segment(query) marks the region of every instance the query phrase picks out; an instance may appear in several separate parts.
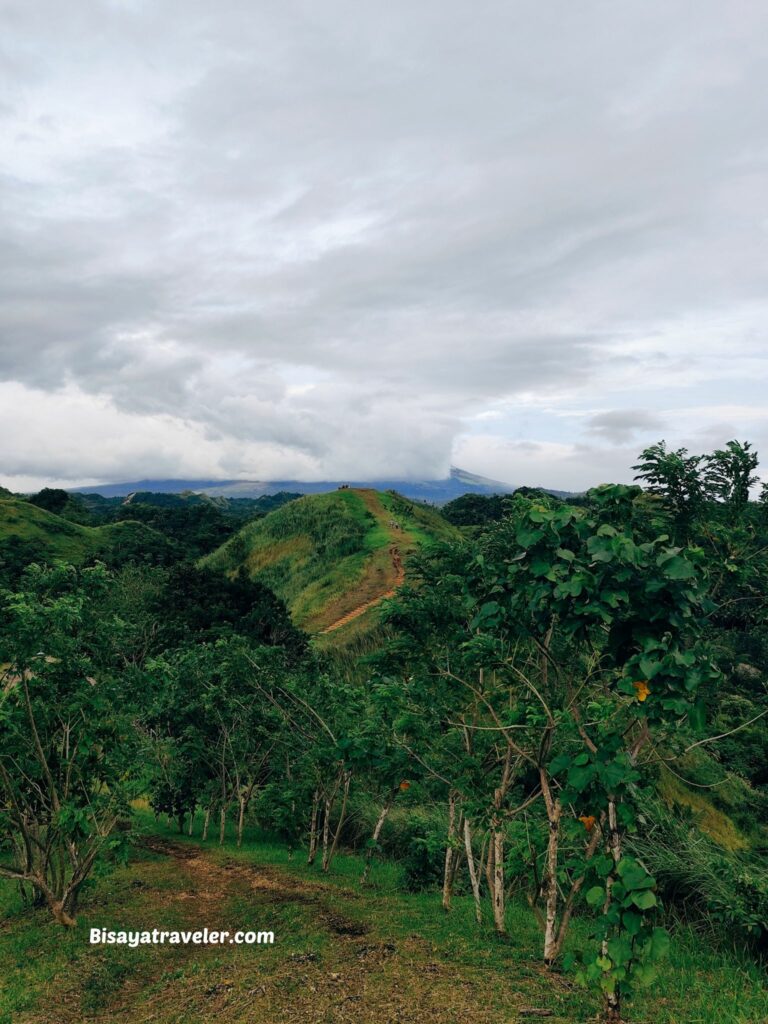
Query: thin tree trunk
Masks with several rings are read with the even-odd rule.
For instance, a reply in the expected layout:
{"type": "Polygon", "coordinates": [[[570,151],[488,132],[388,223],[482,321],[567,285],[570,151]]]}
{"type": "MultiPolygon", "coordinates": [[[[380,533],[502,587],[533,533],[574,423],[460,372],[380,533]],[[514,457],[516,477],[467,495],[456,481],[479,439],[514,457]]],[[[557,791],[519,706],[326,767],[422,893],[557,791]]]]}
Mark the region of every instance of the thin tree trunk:
{"type": "MultiPolygon", "coordinates": [[[[555,950],[555,958],[558,958],[561,954],[570,921],[575,905],[576,898],[584,883],[587,874],[583,874],[574,880],[566,901],[559,926],[555,950]]],[[[598,846],[606,816],[603,811],[599,823],[595,823],[592,836],[585,850],[585,863],[589,862],[594,855],[598,846]]]]}
{"type": "Polygon", "coordinates": [[[557,877],[559,842],[559,833],[561,814],[561,804],[559,798],[551,802],[551,807],[548,807],[548,823],[549,829],[546,866],[546,873],[543,886],[545,894],[545,920],[544,961],[546,965],[551,966],[557,955],[557,930],[558,884],[557,877]]]}
{"type": "Polygon", "coordinates": [[[189,819],[188,832],[188,837],[193,835],[195,815],[194,809],[190,811],[189,819]]]}
{"type": "Polygon", "coordinates": [[[239,807],[237,833],[237,846],[239,849],[242,845],[245,815],[247,804],[247,798],[241,795],[239,798],[239,807]]]}
{"type": "Polygon", "coordinates": [[[226,824],[226,808],[225,803],[221,805],[220,812],[219,844],[223,845],[225,840],[226,824]]]}
{"type": "Polygon", "coordinates": [[[494,922],[497,934],[506,936],[505,911],[504,873],[504,842],[503,831],[498,822],[493,826],[493,850],[494,860],[493,875],[494,881],[493,900],[494,922]]]}
{"type": "Polygon", "coordinates": [[[323,871],[327,872],[334,857],[337,847],[341,832],[345,819],[345,815],[351,781],[351,772],[347,772],[345,775],[342,804],[339,818],[330,850],[328,854],[327,861],[324,857],[323,871]]]}
{"type": "Polygon", "coordinates": [[[478,925],[482,924],[482,912],[479,877],[476,867],[472,849],[472,837],[469,819],[465,815],[464,822],[464,838],[467,864],[474,901],[475,915],[478,925]]]}
{"type": "Polygon", "coordinates": [[[332,806],[332,802],[329,798],[324,801],[324,814],[322,840],[322,870],[325,871],[328,857],[330,832],[330,821],[332,806]]]}
{"type": "Polygon", "coordinates": [[[497,934],[506,936],[505,909],[504,869],[504,832],[502,812],[504,801],[510,785],[512,773],[512,749],[508,744],[500,784],[494,792],[494,813],[491,823],[491,844],[493,848],[493,884],[492,891],[494,922],[497,934]]]}
{"type": "MultiPolygon", "coordinates": [[[[612,898],[612,889],[615,879],[616,867],[621,859],[621,837],[619,833],[615,798],[611,795],[608,800],[608,850],[614,862],[614,868],[606,881],[606,895],[603,912],[607,914],[612,898]]],[[[621,1024],[621,994],[618,985],[614,990],[605,994],[605,1020],[611,1024],[621,1024]]],[[[602,942],[602,950],[603,956],[607,956],[607,939],[602,942]]]]}
{"type": "Polygon", "coordinates": [[[444,866],[444,874],[442,896],[442,906],[446,912],[450,910],[452,897],[453,875],[452,869],[455,852],[454,848],[457,795],[452,791],[448,796],[449,821],[444,866]]]}
{"type": "Polygon", "coordinates": [[[484,846],[487,842],[487,851],[484,860],[484,870],[489,893],[492,900],[494,889],[493,852],[493,847],[492,834],[487,831],[484,840],[484,846]]]}
{"type": "Polygon", "coordinates": [[[453,891],[455,879],[464,856],[463,831],[464,816],[463,811],[459,811],[454,833],[454,846],[450,872],[450,882],[451,894],[453,891]]]}
{"type": "Polygon", "coordinates": [[[381,809],[372,834],[371,843],[366,852],[364,871],[361,877],[361,885],[367,884],[370,874],[373,856],[386,819],[399,789],[395,788],[388,795],[381,809]]]}
{"type": "Polygon", "coordinates": [[[202,835],[202,840],[207,841],[209,828],[211,813],[211,806],[209,805],[206,809],[204,817],[204,823],[202,835]]]}
{"type": "Polygon", "coordinates": [[[318,821],[320,802],[320,797],[319,793],[316,789],[313,796],[309,835],[309,847],[307,865],[313,865],[317,854],[318,838],[318,821]]]}

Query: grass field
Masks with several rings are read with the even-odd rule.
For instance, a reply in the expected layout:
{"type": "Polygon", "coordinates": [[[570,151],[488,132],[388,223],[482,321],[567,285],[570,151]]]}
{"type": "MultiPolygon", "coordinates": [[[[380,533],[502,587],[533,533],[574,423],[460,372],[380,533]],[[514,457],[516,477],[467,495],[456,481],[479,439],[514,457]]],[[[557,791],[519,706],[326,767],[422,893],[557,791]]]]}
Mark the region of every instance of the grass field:
{"type": "MultiPolygon", "coordinates": [[[[597,1001],[562,976],[546,974],[538,960],[540,934],[527,906],[514,902],[509,909],[509,939],[503,942],[474,923],[468,898],[458,897],[450,915],[441,911],[438,893],[399,893],[399,868],[386,862],[375,865],[372,887],[360,890],[361,859],[342,855],[327,878],[261,835],[251,834],[241,850],[177,836],[144,815],[130,865],[103,871],[86,895],[75,931],[63,932],[44,911],[23,911],[10,884],[0,882],[0,1024],[103,1024],[114,1021],[162,1024],[351,1022],[366,1024],[506,1024],[533,1019],[525,1010],[550,1011],[553,1024],[594,1021],[597,1001]],[[275,931],[275,946],[109,946],[89,946],[90,927],[117,929],[250,929],[275,931]]],[[[681,930],[657,984],[631,1007],[627,1020],[647,1024],[763,1024],[768,1018],[768,994],[760,970],[731,951],[714,952],[697,935],[681,930]]],[[[581,922],[574,923],[573,946],[585,940],[581,922]]]]}

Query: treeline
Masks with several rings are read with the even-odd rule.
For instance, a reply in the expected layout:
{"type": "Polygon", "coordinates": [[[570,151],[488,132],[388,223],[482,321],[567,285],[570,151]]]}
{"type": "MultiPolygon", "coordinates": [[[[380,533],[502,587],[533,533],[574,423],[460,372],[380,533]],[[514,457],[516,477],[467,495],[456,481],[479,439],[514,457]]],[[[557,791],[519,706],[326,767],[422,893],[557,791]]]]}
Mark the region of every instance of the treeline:
{"type": "Polygon", "coordinates": [[[98,526],[127,521],[141,522],[159,532],[172,542],[176,559],[194,559],[214,550],[250,520],[261,518],[301,495],[285,492],[253,498],[236,498],[214,497],[190,492],[181,494],[144,492],[137,492],[128,498],[118,497],[106,498],[98,494],[76,493],[57,488],[45,488],[27,499],[33,504],[74,523],[85,526],[98,526]]]}
{"type": "Polygon", "coordinates": [[[478,923],[490,916],[497,934],[505,935],[509,899],[525,898],[541,924],[541,958],[548,968],[564,966],[604,993],[606,1019],[618,1020],[634,987],[651,985],[669,944],[668,910],[710,920],[723,936],[739,936],[758,952],[768,936],[768,876],[757,858],[768,821],[765,677],[768,669],[768,504],[750,499],[757,459],[749,445],[735,443],[702,458],[657,445],[644,451],[636,468],[643,486],[600,486],[573,503],[540,493],[515,493],[461,540],[432,547],[413,561],[406,586],[387,604],[383,646],[344,674],[312,649],[267,588],[192,567],[31,567],[0,605],[0,873],[19,882],[30,901],[45,902],[60,922],[70,924],[94,860],[125,845],[133,798],[148,795],[154,809],[208,841],[223,840],[229,822],[241,839],[246,821],[255,820],[327,872],[343,844],[356,840],[365,849],[365,885],[383,848],[404,860],[410,885],[438,883],[446,912],[458,890],[471,895],[478,923]],[[741,852],[708,841],[664,795],[669,781],[704,786],[714,802],[727,798],[743,837],[741,852]],[[575,956],[564,956],[573,916],[592,917],[592,941],[575,956]]]}

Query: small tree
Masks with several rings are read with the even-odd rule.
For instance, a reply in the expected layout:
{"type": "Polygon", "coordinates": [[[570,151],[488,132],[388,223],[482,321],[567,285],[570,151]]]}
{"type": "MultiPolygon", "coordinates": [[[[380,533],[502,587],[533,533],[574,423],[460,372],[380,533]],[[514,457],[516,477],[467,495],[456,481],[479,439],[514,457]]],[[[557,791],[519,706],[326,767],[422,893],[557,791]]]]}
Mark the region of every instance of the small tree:
{"type": "Polygon", "coordinates": [[[44,570],[34,566],[25,574],[20,591],[0,594],[0,662],[6,665],[0,677],[0,874],[32,887],[62,925],[73,926],[80,892],[98,856],[115,841],[111,838],[119,817],[128,813],[133,744],[130,724],[121,711],[120,679],[115,669],[120,623],[100,614],[112,581],[102,566],[77,572],[72,566],[44,570]]]}
{"type": "Polygon", "coordinates": [[[702,473],[703,456],[689,455],[686,447],[668,452],[666,442],[662,441],[645,449],[640,455],[640,462],[631,468],[637,471],[635,479],[645,481],[645,490],[662,498],[677,524],[681,537],[686,536],[691,523],[701,510],[706,497],[706,488],[702,473]]]}
{"type": "Polygon", "coordinates": [[[725,449],[719,449],[704,458],[707,476],[707,485],[712,496],[724,502],[733,509],[740,510],[748,503],[750,490],[758,481],[758,477],[753,473],[758,464],[758,454],[753,451],[750,443],[731,440],[726,445],[725,449]]]}

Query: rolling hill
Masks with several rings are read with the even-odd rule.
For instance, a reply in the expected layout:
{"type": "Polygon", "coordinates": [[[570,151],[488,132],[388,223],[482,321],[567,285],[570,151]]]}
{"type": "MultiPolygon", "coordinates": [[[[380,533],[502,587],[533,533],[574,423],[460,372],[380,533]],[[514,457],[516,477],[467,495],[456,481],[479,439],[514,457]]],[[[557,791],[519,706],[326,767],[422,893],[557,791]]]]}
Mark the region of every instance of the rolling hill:
{"type": "Polygon", "coordinates": [[[80,564],[92,558],[102,558],[110,564],[138,551],[147,550],[162,551],[169,543],[161,534],[141,523],[129,521],[94,527],[90,527],[71,522],[22,499],[0,497],[0,567],[38,560],[49,562],[59,560],[80,564]]]}
{"type": "Polygon", "coordinates": [[[431,508],[413,503],[393,492],[381,492],[368,488],[343,488],[331,493],[304,496],[248,525],[204,560],[205,565],[232,575],[244,568],[249,576],[262,581],[286,602],[296,624],[310,633],[330,633],[361,617],[402,583],[405,559],[419,545],[459,535],[457,530],[431,508]]]}

